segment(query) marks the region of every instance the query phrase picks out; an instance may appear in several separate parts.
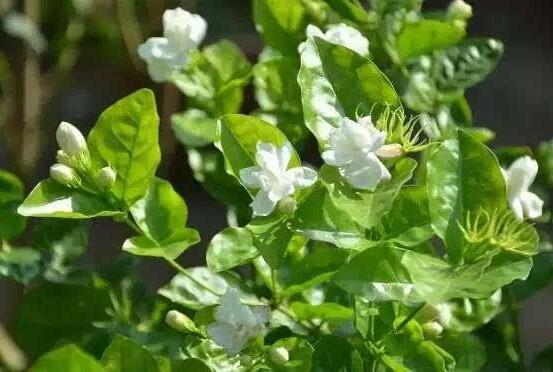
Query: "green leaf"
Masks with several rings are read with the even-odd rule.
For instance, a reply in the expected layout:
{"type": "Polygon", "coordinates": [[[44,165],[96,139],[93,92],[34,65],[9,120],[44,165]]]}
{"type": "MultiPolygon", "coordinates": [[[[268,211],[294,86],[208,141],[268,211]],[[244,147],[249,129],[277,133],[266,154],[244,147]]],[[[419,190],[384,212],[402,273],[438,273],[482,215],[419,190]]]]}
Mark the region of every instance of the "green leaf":
{"type": "Polygon", "coordinates": [[[128,371],[145,372],[160,372],[156,361],[147,349],[128,338],[120,335],[116,335],[112,342],[103,353],[101,361],[105,368],[106,372],[124,372],[128,371]]]}
{"type": "Polygon", "coordinates": [[[81,285],[59,284],[45,282],[35,287],[26,293],[18,309],[15,325],[15,332],[19,345],[31,356],[39,355],[51,349],[60,342],[74,342],[85,343],[91,340],[93,334],[97,331],[93,324],[97,322],[104,322],[110,319],[107,311],[111,306],[108,290],[101,288],[97,288],[81,285]],[[63,308],[63,316],[59,315],[63,308]]]}
{"type": "Polygon", "coordinates": [[[192,372],[190,371],[198,372],[212,372],[212,370],[203,362],[199,359],[194,358],[190,358],[183,360],[172,360],[165,358],[158,358],[159,372],[192,372]]]}
{"type": "Polygon", "coordinates": [[[305,38],[305,30],[309,21],[307,11],[301,0],[289,0],[285,2],[278,0],[254,0],[253,5],[253,11],[256,28],[261,35],[267,45],[277,50],[284,55],[295,55],[297,52],[297,47],[305,38]]]}
{"type": "Polygon", "coordinates": [[[40,274],[42,268],[41,257],[40,253],[32,249],[26,248],[18,248],[5,251],[0,250],[0,277],[3,277],[17,281],[24,284],[28,283],[38,275],[40,274]]]}
{"type": "Polygon", "coordinates": [[[300,114],[302,110],[300,89],[296,80],[291,77],[296,75],[299,68],[298,63],[295,58],[287,57],[279,57],[258,63],[253,69],[254,79],[255,94],[260,107],[263,111],[274,112],[282,112],[300,114]]]}
{"type": "Polygon", "coordinates": [[[330,7],[333,10],[341,16],[358,24],[362,26],[369,24],[371,20],[367,12],[358,0],[324,0],[330,7]]]}
{"type": "Polygon", "coordinates": [[[48,179],[39,183],[31,192],[22,204],[18,207],[18,213],[24,216],[33,217],[39,217],[79,219],[85,219],[97,217],[104,217],[122,215],[123,213],[114,209],[97,196],[66,187],[50,179],[48,179]]]}
{"type": "MultiPolygon", "coordinates": [[[[235,177],[239,178],[239,171],[244,168],[258,165],[255,159],[256,147],[259,142],[270,143],[280,147],[289,142],[281,131],[274,126],[257,118],[245,115],[226,115],[221,118],[218,125],[218,146],[224,154],[229,166],[229,170],[235,177]]],[[[301,162],[294,150],[289,164],[289,168],[301,166],[301,162]]]]}
{"type": "Polygon", "coordinates": [[[93,163],[97,169],[110,165],[117,172],[117,178],[114,185],[110,190],[116,198],[124,203],[128,207],[143,196],[146,192],[159,164],[161,156],[158,140],[159,119],[157,113],[154,94],[151,90],[142,89],[118,101],[103,112],[88,137],[88,145],[93,163]]]}
{"type": "Polygon", "coordinates": [[[254,244],[265,260],[273,269],[277,269],[282,263],[286,253],[287,248],[294,238],[294,234],[288,227],[287,217],[275,214],[265,217],[255,217],[246,227],[252,234],[254,244]]]}
{"type": "Polygon", "coordinates": [[[22,182],[14,175],[4,170],[0,170],[0,239],[10,240],[21,234],[25,228],[25,218],[17,214],[17,208],[18,206],[24,198],[24,187],[22,182]]]}
{"type": "Polygon", "coordinates": [[[184,72],[174,74],[171,79],[181,91],[192,101],[192,105],[205,110],[211,117],[215,118],[221,115],[239,112],[243,101],[243,88],[249,81],[251,70],[251,65],[240,49],[232,41],[223,40],[204,48],[202,52],[195,50],[190,53],[190,59],[184,72]]]}
{"type": "Polygon", "coordinates": [[[351,320],[353,320],[353,311],[351,308],[335,303],[326,302],[319,305],[313,305],[303,302],[293,302],[290,306],[299,321],[304,320],[321,319],[325,321],[336,322],[351,320]]]}
{"type": "Polygon", "coordinates": [[[355,119],[358,113],[368,114],[373,108],[376,115],[385,105],[398,106],[400,102],[396,92],[388,79],[372,61],[357,54],[348,48],[328,42],[317,37],[306,40],[301,55],[301,65],[298,77],[298,83],[301,89],[302,99],[305,121],[308,128],[315,135],[319,142],[325,142],[332,128],[339,126],[344,116],[355,119]]]}
{"type": "Polygon", "coordinates": [[[418,12],[421,8],[423,0],[370,0],[371,8],[379,14],[382,15],[395,12],[399,10],[404,10],[409,11],[413,10],[418,12]]]}
{"type": "MultiPolygon", "coordinates": [[[[224,349],[218,346],[211,339],[202,339],[192,336],[188,336],[186,341],[185,353],[192,358],[203,361],[208,366],[210,371],[240,371],[240,363],[239,356],[231,356],[226,353],[224,349]]],[[[182,372],[195,371],[195,369],[190,369],[182,372]]],[[[203,371],[200,368],[198,371],[203,371]]]]}
{"type": "Polygon", "coordinates": [[[498,290],[487,298],[479,299],[474,299],[464,298],[451,301],[441,306],[446,306],[446,311],[452,315],[444,324],[445,328],[449,331],[462,333],[471,332],[481,327],[489,322],[504,310],[501,303],[502,299],[502,291],[498,290]]]}
{"type": "Polygon", "coordinates": [[[200,147],[205,146],[214,142],[216,138],[216,130],[217,124],[216,120],[208,116],[204,111],[196,109],[189,109],[183,113],[175,114],[171,116],[172,127],[176,137],[179,142],[187,146],[194,147],[200,147]]]}
{"type": "Polygon", "coordinates": [[[138,236],[127,239],[122,246],[123,250],[138,256],[157,257],[166,258],[170,260],[174,260],[190,247],[200,242],[200,238],[199,234],[196,230],[188,228],[183,228],[176,233],[173,237],[176,240],[160,243],[156,242],[144,236],[138,236]]]}
{"type": "Polygon", "coordinates": [[[235,288],[239,292],[241,300],[245,303],[251,305],[261,305],[262,303],[253,295],[248,293],[244,287],[241,287],[239,279],[230,273],[215,273],[205,267],[197,267],[188,269],[174,277],[169,284],[159,289],[158,293],[162,296],[182,306],[196,310],[219,304],[221,298],[229,287],[235,288]]]}
{"type": "Polygon", "coordinates": [[[209,268],[215,272],[225,271],[249,262],[260,254],[253,242],[253,237],[250,231],[244,228],[234,227],[229,227],[220,232],[213,238],[208,247],[206,255],[206,261],[209,268]]]}
{"type": "Polygon", "coordinates": [[[30,368],[29,372],[57,372],[61,371],[68,372],[102,372],[106,370],[90,355],[81,350],[80,348],[73,344],[69,344],[52,351],[46,354],[37,360],[34,365],[30,368]]]}
{"type": "Polygon", "coordinates": [[[406,61],[411,58],[427,54],[435,50],[441,49],[455,45],[464,38],[465,34],[464,30],[450,23],[429,19],[424,19],[417,22],[405,24],[401,31],[396,36],[396,46],[398,55],[401,61],[406,61]]]}
{"type": "Polygon", "coordinates": [[[314,345],[314,350],[312,360],[313,371],[322,372],[346,371],[357,372],[363,372],[363,362],[357,350],[356,351],[346,339],[335,336],[326,335],[320,338],[314,345]]]}
{"type": "Polygon", "coordinates": [[[311,371],[313,348],[306,340],[295,337],[288,338],[282,338],[275,342],[271,347],[275,348],[282,347],[288,351],[289,356],[289,360],[282,365],[278,365],[268,358],[267,362],[271,371],[286,372],[300,372],[311,371]]]}
{"type": "Polygon", "coordinates": [[[481,209],[490,213],[503,208],[506,204],[506,192],[505,182],[499,164],[493,153],[483,144],[459,129],[458,139],[446,140],[431,157],[427,164],[427,182],[430,212],[433,227],[437,235],[446,241],[448,256],[455,262],[459,262],[464,255],[463,248],[463,237],[458,224],[463,222],[468,212],[476,213],[481,209]]]}
{"type": "Polygon", "coordinates": [[[413,172],[417,165],[416,161],[410,158],[404,158],[397,162],[392,173],[392,178],[389,182],[382,183],[372,192],[359,190],[352,188],[340,175],[337,169],[333,167],[325,166],[321,169],[320,176],[322,180],[328,189],[335,206],[348,214],[356,222],[360,225],[366,228],[371,228],[378,225],[383,216],[390,212],[395,198],[404,184],[411,179],[413,172]]]}
{"type": "Polygon", "coordinates": [[[436,341],[439,346],[445,350],[447,350],[455,360],[455,372],[477,372],[482,370],[486,362],[486,348],[482,341],[474,335],[467,333],[453,333],[447,332],[436,341]]]}
{"type": "Polygon", "coordinates": [[[418,302],[420,298],[411,280],[409,271],[402,263],[402,259],[407,251],[400,249],[388,244],[382,244],[367,249],[356,256],[340,268],[334,277],[333,280],[337,285],[349,293],[359,296],[369,301],[387,301],[418,302]]]}

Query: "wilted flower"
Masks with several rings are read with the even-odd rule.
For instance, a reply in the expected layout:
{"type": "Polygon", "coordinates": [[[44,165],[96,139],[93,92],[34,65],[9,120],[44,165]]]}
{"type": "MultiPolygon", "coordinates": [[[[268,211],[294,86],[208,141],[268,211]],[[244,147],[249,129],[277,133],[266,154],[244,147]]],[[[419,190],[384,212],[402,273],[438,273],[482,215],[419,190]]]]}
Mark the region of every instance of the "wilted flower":
{"type": "Polygon", "coordinates": [[[369,56],[369,40],[361,34],[358,30],[340,22],[340,24],[330,25],[324,34],[317,26],[312,25],[308,25],[306,32],[308,38],[317,37],[321,38],[331,43],[346,47],[363,56],[369,56]]]}
{"type": "Polygon", "coordinates": [[[116,173],[112,168],[108,166],[109,167],[104,167],[99,170],[96,176],[96,181],[98,185],[107,189],[109,189],[115,183],[116,179],[116,173]]]}
{"type": "Polygon", "coordinates": [[[338,167],[341,174],[351,186],[361,189],[373,189],[382,181],[387,181],[391,179],[391,174],[379,158],[395,157],[401,155],[401,146],[394,144],[385,146],[386,133],[377,130],[372,123],[370,117],[366,117],[357,122],[344,118],[340,127],[333,129],[330,136],[327,150],[323,152],[322,157],[327,164],[338,167]]]}
{"type": "Polygon", "coordinates": [[[215,309],[214,314],[215,322],[207,326],[208,335],[214,340],[216,344],[224,348],[227,353],[233,355],[239,352],[245,347],[249,340],[263,335],[265,331],[265,324],[268,320],[269,315],[267,307],[250,307],[241,303],[237,290],[229,287],[221,300],[221,305],[215,309]]]}
{"type": "Polygon", "coordinates": [[[188,59],[188,52],[192,49],[197,47],[204,39],[207,28],[207,23],[201,16],[187,12],[181,8],[177,8],[170,10],[166,10],[163,16],[164,37],[154,37],[150,38],[144,43],[139,46],[138,51],[139,56],[147,62],[149,76],[156,82],[165,82],[169,80],[173,72],[185,66],[188,59]]]}
{"type": "Polygon", "coordinates": [[[271,359],[275,364],[280,365],[284,364],[284,363],[288,362],[289,358],[289,353],[287,349],[283,347],[276,347],[272,346],[270,349],[269,354],[271,359]]]}
{"type": "Polygon", "coordinates": [[[57,182],[65,186],[76,187],[80,184],[80,180],[75,170],[68,166],[64,164],[57,163],[52,165],[50,169],[50,177],[57,182]]]}
{"type": "Polygon", "coordinates": [[[310,186],[316,182],[317,176],[316,171],[306,167],[296,167],[288,170],[288,166],[292,155],[292,149],[290,145],[286,144],[279,148],[270,143],[257,143],[256,158],[258,166],[250,167],[240,170],[240,178],[244,184],[248,187],[260,189],[251,204],[254,214],[260,216],[265,216],[270,214],[274,209],[277,203],[282,199],[293,194],[297,188],[302,188],[310,186]]]}
{"type": "Polygon", "coordinates": [[[86,141],[84,137],[78,128],[67,122],[61,122],[57,129],[56,134],[56,139],[59,146],[62,151],[68,156],[79,156],[88,151],[86,141]]]}
{"type": "Polygon", "coordinates": [[[532,184],[538,172],[538,163],[527,155],[516,160],[507,170],[503,170],[503,173],[507,188],[507,197],[509,205],[514,214],[520,221],[526,217],[532,219],[539,218],[542,214],[543,201],[534,193],[528,191],[532,184]]]}

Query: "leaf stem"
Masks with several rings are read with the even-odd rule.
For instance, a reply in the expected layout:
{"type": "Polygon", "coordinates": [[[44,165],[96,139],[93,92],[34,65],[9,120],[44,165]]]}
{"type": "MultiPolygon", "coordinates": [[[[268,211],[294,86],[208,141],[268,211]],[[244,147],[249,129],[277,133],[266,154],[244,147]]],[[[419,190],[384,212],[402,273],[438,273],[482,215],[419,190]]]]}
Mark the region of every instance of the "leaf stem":
{"type": "Polygon", "coordinates": [[[199,286],[205,289],[205,290],[218,297],[222,296],[220,295],[222,294],[218,293],[208,286],[207,287],[204,283],[197,279],[192,275],[183,267],[175,261],[167,258],[164,258],[165,261],[177,271],[188,278],[199,286]]]}

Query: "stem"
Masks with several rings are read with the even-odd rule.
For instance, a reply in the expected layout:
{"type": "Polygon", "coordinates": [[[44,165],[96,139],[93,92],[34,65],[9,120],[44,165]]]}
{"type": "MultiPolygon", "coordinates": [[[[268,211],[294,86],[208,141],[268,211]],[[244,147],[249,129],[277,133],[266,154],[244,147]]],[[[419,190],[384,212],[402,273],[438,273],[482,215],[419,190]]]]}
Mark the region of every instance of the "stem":
{"type": "Polygon", "coordinates": [[[275,305],[278,307],[280,300],[278,292],[277,284],[276,279],[276,270],[272,268],[271,269],[271,278],[272,290],[275,302],[275,305]]]}
{"type": "Polygon", "coordinates": [[[185,276],[207,291],[216,296],[220,298],[221,294],[216,292],[211,288],[207,286],[202,282],[197,279],[193,276],[183,267],[179,264],[173,260],[165,258],[164,258],[166,262],[181,274],[185,276]]]}
{"type": "Polygon", "coordinates": [[[519,316],[519,305],[516,300],[516,296],[511,289],[506,289],[507,299],[507,310],[509,315],[510,321],[513,331],[513,347],[515,348],[514,352],[516,352],[516,360],[515,361],[522,369],[524,365],[523,361],[522,352],[520,344],[520,329],[518,320],[519,316]]]}
{"type": "Polygon", "coordinates": [[[420,305],[411,312],[407,318],[402,321],[398,327],[393,330],[394,332],[398,332],[399,331],[404,327],[412,320],[413,320],[418,313],[424,308],[425,304],[426,303],[423,303],[420,305]]]}
{"type": "Polygon", "coordinates": [[[27,360],[24,354],[10,337],[9,335],[2,325],[0,323],[0,361],[8,370],[17,371],[22,371],[26,369],[27,364],[27,360]]]}
{"type": "Polygon", "coordinates": [[[115,5],[118,24],[128,53],[134,66],[135,66],[139,71],[142,65],[137,53],[137,48],[142,40],[142,36],[136,15],[136,11],[134,1],[122,0],[117,0],[115,5]]]}

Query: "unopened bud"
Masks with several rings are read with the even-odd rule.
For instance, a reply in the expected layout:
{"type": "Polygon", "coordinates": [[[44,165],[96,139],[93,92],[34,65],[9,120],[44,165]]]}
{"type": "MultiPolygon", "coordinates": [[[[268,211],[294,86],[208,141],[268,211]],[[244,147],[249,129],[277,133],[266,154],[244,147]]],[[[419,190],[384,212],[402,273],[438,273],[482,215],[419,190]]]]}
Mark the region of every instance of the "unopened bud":
{"type": "Polygon", "coordinates": [[[107,189],[111,188],[115,182],[116,180],[116,173],[112,168],[108,166],[108,167],[101,168],[98,172],[96,176],[96,181],[98,185],[107,189]]]}
{"type": "Polygon", "coordinates": [[[287,215],[292,215],[295,211],[296,206],[296,202],[294,198],[290,196],[289,196],[280,200],[277,205],[277,208],[279,212],[287,215]]]}
{"type": "Polygon", "coordinates": [[[79,186],[80,180],[76,172],[70,167],[63,164],[57,163],[52,165],[50,169],[50,175],[52,179],[61,184],[66,186],[77,187],[79,186]]]}
{"type": "Polygon", "coordinates": [[[450,4],[447,11],[447,18],[451,20],[466,20],[472,17],[473,14],[471,5],[462,0],[453,0],[450,4]]]}
{"type": "Polygon", "coordinates": [[[401,156],[403,153],[403,149],[401,145],[397,144],[389,144],[381,147],[376,151],[376,155],[381,158],[393,158],[401,156]]]}
{"type": "Polygon", "coordinates": [[[443,330],[443,326],[438,322],[433,321],[435,322],[429,322],[422,325],[422,329],[424,334],[426,338],[430,338],[430,339],[438,337],[442,334],[443,330]]]}
{"type": "Polygon", "coordinates": [[[79,156],[84,153],[88,151],[86,141],[84,137],[78,128],[69,123],[65,122],[61,122],[57,129],[56,134],[56,139],[60,149],[64,151],[67,156],[79,156]]]}
{"type": "Polygon", "coordinates": [[[57,162],[68,166],[71,167],[72,165],[71,159],[69,157],[63,150],[58,150],[56,156],[56,158],[57,162]]]}
{"type": "Polygon", "coordinates": [[[287,349],[283,347],[274,347],[274,346],[270,348],[270,358],[274,363],[278,365],[282,365],[288,361],[289,359],[289,353],[287,349]]]}
{"type": "Polygon", "coordinates": [[[180,332],[187,333],[199,333],[199,331],[192,320],[184,314],[180,312],[175,310],[170,310],[166,315],[165,321],[167,325],[176,330],[180,332]]]}

